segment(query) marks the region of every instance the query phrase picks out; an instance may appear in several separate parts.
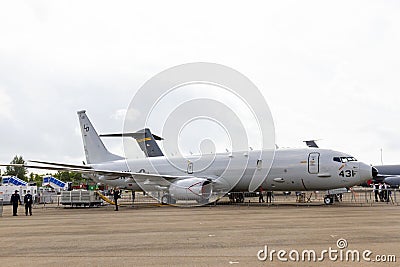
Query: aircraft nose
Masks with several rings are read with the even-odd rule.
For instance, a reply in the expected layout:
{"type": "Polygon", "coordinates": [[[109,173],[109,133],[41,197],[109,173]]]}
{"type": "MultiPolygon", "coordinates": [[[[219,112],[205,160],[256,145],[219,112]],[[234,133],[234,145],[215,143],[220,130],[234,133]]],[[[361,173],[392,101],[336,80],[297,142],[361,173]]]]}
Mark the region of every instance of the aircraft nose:
{"type": "Polygon", "coordinates": [[[374,167],[372,167],[372,177],[375,178],[377,177],[379,173],[378,170],[374,167]]]}
{"type": "Polygon", "coordinates": [[[360,162],[359,168],[360,172],[360,178],[361,182],[365,182],[377,176],[378,173],[376,169],[375,168],[368,165],[364,163],[360,162]]]}

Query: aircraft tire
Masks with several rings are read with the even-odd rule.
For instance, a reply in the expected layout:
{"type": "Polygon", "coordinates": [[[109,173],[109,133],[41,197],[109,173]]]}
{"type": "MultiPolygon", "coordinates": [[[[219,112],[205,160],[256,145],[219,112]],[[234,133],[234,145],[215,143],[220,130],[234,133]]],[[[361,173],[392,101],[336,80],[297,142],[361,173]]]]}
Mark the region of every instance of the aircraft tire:
{"type": "Polygon", "coordinates": [[[171,197],[169,196],[171,195],[166,194],[167,195],[163,195],[161,199],[161,204],[166,205],[170,204],[171,197]]]}
{"type": "Polygon", "coordinates": [[[333,197],[329,196],[325,196],[324,199],[324,204],[328,205],[332,205],[333,203],[333,197]]]}
{"type": "Polygon", "coordinates": [[[169,194],[166,194],[162,196],[161,200],[161,204],[166,205],[172,204],[176,204],[176,200],[172,198],[169,194]]]}

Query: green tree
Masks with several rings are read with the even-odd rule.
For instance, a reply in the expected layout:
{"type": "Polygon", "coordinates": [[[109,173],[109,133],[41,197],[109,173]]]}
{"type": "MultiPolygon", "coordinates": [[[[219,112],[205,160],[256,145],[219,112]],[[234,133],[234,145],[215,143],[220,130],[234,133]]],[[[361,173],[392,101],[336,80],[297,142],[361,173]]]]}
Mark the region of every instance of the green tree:
{"type": "Polygon", "coordinates": [[[35,182],[37,186],[41,186],[42,184],[43,175],[35,174],[36,173],[31,173],[30,172],[28,181],[31,182],[35,182]]]}
{"type": "Polygon", "coordinates": [[[79,185],[82,180],[84,180],[81,173],[64,171],[58,171],[57,173],[53,175],[56,178],[64,182],[72,182],[74,186],[75,185],[79,185]]]}
{"type": "MultiPolygon", "coordinates": [[[[25,167],[17,166],[7,166],[6,169],[5,175],[15,176],[23,180],[26,180],[27,176],[26,178],[27,171],[25,167]]],[[[25,163],[24,159],[20,156],[16,155],[10,163],[11,164],[23,164],[25,163]]]]}

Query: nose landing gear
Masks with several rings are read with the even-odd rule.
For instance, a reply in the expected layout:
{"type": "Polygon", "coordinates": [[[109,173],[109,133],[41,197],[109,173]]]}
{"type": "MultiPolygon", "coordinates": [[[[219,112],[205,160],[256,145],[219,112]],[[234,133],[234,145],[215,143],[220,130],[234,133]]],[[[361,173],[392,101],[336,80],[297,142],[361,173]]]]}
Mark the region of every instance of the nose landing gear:
{"type": "Polygon", "coordinates": [[[332,205],[334,202],[334,196],[330,195],[326,195],[324,198],[324,203],[327,205],[332,205]]]}

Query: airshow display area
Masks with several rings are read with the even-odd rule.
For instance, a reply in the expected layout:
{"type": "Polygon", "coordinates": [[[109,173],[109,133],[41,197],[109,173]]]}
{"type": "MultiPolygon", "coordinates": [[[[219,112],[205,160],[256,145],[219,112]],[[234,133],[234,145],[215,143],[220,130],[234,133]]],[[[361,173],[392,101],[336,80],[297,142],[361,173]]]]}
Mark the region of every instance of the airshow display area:
{"type": "MultiPolygon", "coordinates": [[[[161,266],[225,266],[229,265],[260,266],[269,264],[285,266],[288,262],[311,266],[323,264],[344,264],[348,266],[372,266],[383,262],[388,266],[397,266],[399,246],[398,240],[400,232],[398,206],[400,202],[397,179],[399,174],[395,166],[371,166],[360,163],[352,156],[343,153],[318,148],[316,142],[308,142],[308,148],[292,150],[282,149],[285,156],[299,152],[300,158],[293,157],[304,172],[297,172],[295,176],[300,176],[304,190],[308,186],[317,190],[284,191],[280,184],[288,183],[289,188],[296,188],[297,178],[282,174],[291,172],[287,161],[282,173],[273,170],[276,165],[272,165],[272,183],[253,192],[231,190],[214,201],[203,201],[213,199],[213,190],[207,190],[208,183],[188,177],[174,176],[173,179],[189,179],[189,183],[179,185],[186,190],[160,190],[161,194],[137,191],[127,176],[95,164],[96,170],[87,165],[70,165],[57,163],[34,161],[21,165],[8,165],[16,167],[42,168],[63,171],[80,171],[93,179],[90,187],[88,182],[77,187],[51,176],[44,176],[41,185],[31,184],[12,176],[3,176],[0,192],[3,202],[0,233],[5,243],[18,242],[18,251],[12,246],[5,246],[0,252],[4,266],[20,265],[29,260],[34,265],[48,266],[61,265],[88,266],[115,265],[116,260],[120,265],[161,266]],[[29,189],[34,195],[33,216],[25,217],[20,207],[19,218],[13,217],[9,203],[10,196],[17,189],[23,198],[29,189]],[[119,211],[115,213],[112,192],[117,185],[122,191],[122,197],[119,201],[119,211]],[[324,190],[318,179],[332,179],[332,188],[324,190]],[[92,177],[93,172],[103,177],[121,175],[117,180],[92,177]],[[309,176],[319,177],[314,182],[304,181],[309,176]],[[348,187],[338,188],[338,184],[351,183],[348,187]],[[383,218],[377,225],[376,218],[383,218]],[[335,181],[334,170],[339,179],[335,181]],[[323,158],[328,155],[328,162],[323,158]],[[389,179],[391,186],[384,179],[389,179]]],[[[88,161],[93,160],[91,150],[111,156],[84,112],[78,112],[88,161]]],[[[155,140],[163,140],[146,129],[131,134],[141,146],[143,153],[149,158],[164,158],[155,140]]],[[[221,158],[239,157],[244,155],[226,153],[221,158]]],[[[154,181],[155,177],[144,173],[130,175],[144,176],[154,181]]],[[[260,168],[260,161],[254,159],[254,169],[260,168]]],[[[188,176],[193,174],[193,165],[186,170],[188,176]]],[[[171,174],[166,173],[165,178],[170,178],[171,174]]]]}

